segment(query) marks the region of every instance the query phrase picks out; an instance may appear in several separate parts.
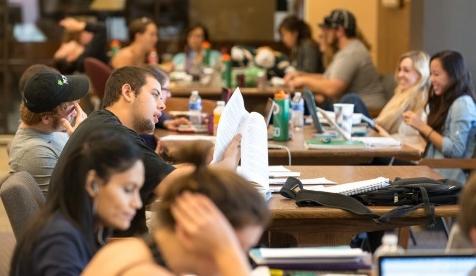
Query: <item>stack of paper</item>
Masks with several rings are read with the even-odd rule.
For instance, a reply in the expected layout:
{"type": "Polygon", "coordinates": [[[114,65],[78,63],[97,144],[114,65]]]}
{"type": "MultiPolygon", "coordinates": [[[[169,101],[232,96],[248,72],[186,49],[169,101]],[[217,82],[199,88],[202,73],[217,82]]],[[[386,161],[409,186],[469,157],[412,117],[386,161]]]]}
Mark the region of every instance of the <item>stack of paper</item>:
{"type": "Polygon", "coordinates": [[[257,265],[266,265],[272,268],[297,269],[318,269],[329,270],[365,269],[370,267],[371,263],[371,257],[369,253],[365,252],[358,248],[350,248],[345,246],[343,247],[320,247],[298,248],[270,248],[252,249],[249,254],[250,256],[257,265]]]}
{"type": "Polygon", "coordinates": [[[239,88],[236,88],[225,107],[221,116],[217,129],[217,134],[212,164],[222,159],[226,148],[237,134],[241,134],[241,170],[238,171],[244,178],[248,180],[266,197],[269,195],[268,153],[267,128],[264,118],[261,114],[254,112],[249,113],[245,108],[243,98],[239,88]]]}
{"type": "Polygon", "coordinates": [[[213,143],[215,142],[215,138],[214,136],[206,135],[165,135],[167,136],[160,137],[160,141],[198,141],[200,140],[209,141],[213,143]]]}
{"type": "Polygon", "coordinates": [[[365,146],[370,147],[400,147],[401,145],[400,141],[397,140],[391,137],[353,137],[352,140],[361,142],[365,144],[365,146]]]}
{"type": "MultiPolygon", "coordinates": [[[[270,180],[269,178],[270,191],[273,193],[279,193],[282,186],[286,181],[288,177],[294,177],[298,178],[300,176],[300,172],[291,171],[283,166],[269,166],[269,174],[270,180]]],[[[324,177],[320,177],[318,178],[300,179],[301,183],[307,187],[304,188],[312,190],[314,189],[318,190],[320,186],[325,185],[331,185],[336,183],[329,180],[324,177]]]]}

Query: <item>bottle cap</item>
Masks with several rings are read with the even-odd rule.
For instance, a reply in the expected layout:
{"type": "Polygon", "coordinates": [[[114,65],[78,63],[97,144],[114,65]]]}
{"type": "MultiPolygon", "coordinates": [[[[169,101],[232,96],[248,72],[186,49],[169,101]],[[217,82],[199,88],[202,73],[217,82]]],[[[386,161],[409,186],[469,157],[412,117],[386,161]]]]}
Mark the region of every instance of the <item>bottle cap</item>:
{"type": "Polygon", "coordinates": [[[398,243],[398,239],[396,235],[394,234],[385,234],[382,239],[382,244],[392,245],[396,245],[398,243]]]}
{"type": "Polygon", "coordinates": [[[229,54],[225,53],[223,54],[222,55],[222,61],[223,61],[227,62],[225,61],[231,61],[231,56],[229,54]]]}
{"type": "Polygon", "coordinates": [[[285,90],[278,90],[274,95],[274,99],[277,100],[287,99],[288,97],[288,95],[283,91],[285,90]]]}
{"type": "Polygon", "coordinates": [[[201,45],[202,47],[202,48],[206,49],[210,49],[211,47],[211,46],[210,42],[206,41],[203,41],[201,45]]]}

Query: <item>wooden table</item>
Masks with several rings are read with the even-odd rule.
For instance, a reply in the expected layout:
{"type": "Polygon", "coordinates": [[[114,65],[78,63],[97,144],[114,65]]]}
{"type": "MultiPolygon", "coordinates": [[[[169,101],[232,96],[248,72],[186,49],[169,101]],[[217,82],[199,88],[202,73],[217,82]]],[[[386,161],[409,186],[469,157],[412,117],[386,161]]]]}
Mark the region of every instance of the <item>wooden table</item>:
{"type": "MultiPolygon", "coordinates": [[[[268,229],[267,240],[270,246],[296,246],[325,245],[348,244],[353,236],[358,232],[384,230],[392,229],[407,226],[425,224],[427,220],[422,209],[413,212],[404,218],[396,219],[388,223],[377,224],[371,220],[359,217],[343,210],[323,207],[297,207],[294,201],[285,198],[278,194],[273,194],[270,204],[273,220],[268,229]]],[[[391,179],[398,177],[406,178],[413,177],[427,177],[435,179],[442,177],[427,166],[295,166],[290,166],[291,171],[301,171],[301,178],[325,177],[339,183],[369,179],[381,176],[391,179]]],[[[437,206],[434,211],[438,217],[453,217],[457,215],[459,209],[457,205],[437,206]]],[[[389,211],[392,207],[374,206],[370,209],[377,214],[383,214],[389,211]]]]}
{"type": "MultiPolygon", "coordinates": [[[[390,159],[394,157],[403,160],[420,160],[421,154],[419,150],[407,145],[403,145],[399,147],[359,148],[349,149],[307,149],[304,145],[305,139],[310,139],[314,133],[312,126],[306,126],[302,131],[295,132],[292,140],[284,142],[269,141],[269,144],[276,144],[285,146],[289,148],[293,165],[350,165],[369,164],[377,157],[381,157],[390,159]]],[[[286,150],[282,149],[269,149],[269,164],[274,165],[279,165],[288,164],[288,155],[286,150]]],[[[177,134],[176,132],[159,129],[157,129],[154,134],[159,138],[166,135],[177,134]]],[[[177,143],[164,143],[165,146],[170,147],[175,146],[177,143]]]]}
{"type": "MultiPolygon", "coordinates": [[[[328,149],[307,149],[305,146],[305,141],[313,137],[315,131],[313,127],[309,126],[305,126],[301,131],[294,131],[292,140],[284,142],[269,141],[269,144],[276,144],[286,146],[291,152],[292,165],[348,165],[369,164],[377,157],[390,159],[394,158],[402,160],[409,160],[416,161],[421,159],[421,153],[417,148],[404,144],[400,147],[373,147],[346,149],[338,149],[334,148],[328,149]]],[[[282,149],[269,149],[269,160],[270,164],[288,164],[288,154],[286,150],[282,149]]]]}

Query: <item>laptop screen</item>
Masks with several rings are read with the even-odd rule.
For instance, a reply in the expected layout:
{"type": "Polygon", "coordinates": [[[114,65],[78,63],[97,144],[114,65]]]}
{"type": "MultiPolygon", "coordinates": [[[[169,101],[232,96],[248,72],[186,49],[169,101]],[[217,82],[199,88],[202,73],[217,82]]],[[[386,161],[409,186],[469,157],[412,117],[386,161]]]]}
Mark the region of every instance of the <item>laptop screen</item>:
{"type": "Polygon", "coordinates": [[[268,98],[266,106],[263,114],[262,114],[265,120],[267,126],[269,126],[273,112],[274,107],[275,105],[274,101],[270,98],[268,98]]]}
{"type": "Polygon", "coordinates": [[[304,103],[305,101],[306,106],[310,113],[313,122],[314,128],[315,128],[317,133],[322,133],[324,132],[321,125],[317,114],[317,110],[315,102],[314,94],[308,89],[306,88],[303,93],[304,103]]]}
{"type": "Polygon", "coordinates": [[[390,256],[383,256],[379,258],[379,276],[392,276],[396,275],[415,276],[429,275],[436,276],[443,276],[476,275],[471,273],[476,273],[476,256],[471,254],[461,255],[443,255],[443,253],[439,255],[412,255],[390,256]]]}

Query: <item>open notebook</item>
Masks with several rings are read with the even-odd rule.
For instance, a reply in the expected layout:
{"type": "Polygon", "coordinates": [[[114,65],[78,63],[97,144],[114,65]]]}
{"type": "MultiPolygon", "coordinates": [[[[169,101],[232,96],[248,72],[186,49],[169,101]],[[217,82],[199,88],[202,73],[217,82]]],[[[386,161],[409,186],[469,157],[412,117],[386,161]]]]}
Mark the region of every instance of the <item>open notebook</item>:
{"type": "MultiPolygon", "coordinates": [[[[309,190],[314,190],[327,192],[338,193],[349,196],[359,194],[384,188],[390,185],[389,178],[379,177],[378,178],[342,184],[330,186],[316,186],[309,190]]],[[[310,188],[305,188],[308,189],[310,188]]]]}
{"type": "Polygon", "coordinates": [[[241,133],[241,166],[239,172],[244,178],[255,184],[258,191],[266,195],[269,191],[268,149],[267,132],[267,128],[264,117],[260,113],[246,111],[243,98],[239,88],[236,88],[223,111],[218,125],[215,146],[212,163],[222,159],[225,150],[235,135],[241,133]]]}

